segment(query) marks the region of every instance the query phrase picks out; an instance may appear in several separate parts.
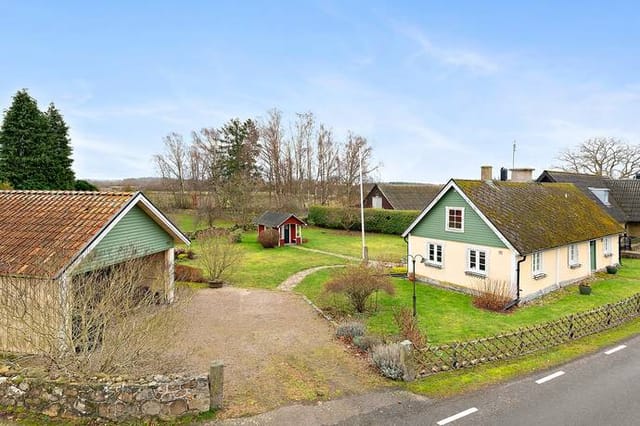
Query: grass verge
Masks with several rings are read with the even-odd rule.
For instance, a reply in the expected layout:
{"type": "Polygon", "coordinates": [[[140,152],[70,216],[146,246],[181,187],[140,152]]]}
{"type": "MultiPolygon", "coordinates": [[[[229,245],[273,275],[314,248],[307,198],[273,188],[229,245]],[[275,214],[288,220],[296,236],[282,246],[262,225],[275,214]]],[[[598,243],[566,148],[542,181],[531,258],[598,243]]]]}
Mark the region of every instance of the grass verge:
{"type": "Polygon", "coordinates": [[[434,398],[443,398],[464,393],[475,391],[519,377],[548,369],[600,350],[605,347],[637,335],[640,324],[640,319],[635,319],[625,325],[594,335],[542,352],[509,361],[489,364],[473,368],[439,373],[405,385],[409,391],[434,398]]]}

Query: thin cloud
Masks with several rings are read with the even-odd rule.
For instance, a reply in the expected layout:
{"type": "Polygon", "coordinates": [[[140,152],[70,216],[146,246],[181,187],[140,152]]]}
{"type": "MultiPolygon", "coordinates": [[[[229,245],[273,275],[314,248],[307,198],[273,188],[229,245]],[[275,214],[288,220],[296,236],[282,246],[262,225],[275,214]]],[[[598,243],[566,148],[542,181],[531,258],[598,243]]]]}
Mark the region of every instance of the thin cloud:
{"type": "Polygon", "coordinates": [[[414,26],[408,25],[393,24],[393,27],[396,32],[418,45],[420,49],[415,56],[428,56],[443,64],[456,67],[465,68],[473,72],[488,74],[492,74],[498,71],[500,67],[497,62],[486,56],[478,52],[469,49],[439,46],[435,45],[422,30],[414,26]]]}

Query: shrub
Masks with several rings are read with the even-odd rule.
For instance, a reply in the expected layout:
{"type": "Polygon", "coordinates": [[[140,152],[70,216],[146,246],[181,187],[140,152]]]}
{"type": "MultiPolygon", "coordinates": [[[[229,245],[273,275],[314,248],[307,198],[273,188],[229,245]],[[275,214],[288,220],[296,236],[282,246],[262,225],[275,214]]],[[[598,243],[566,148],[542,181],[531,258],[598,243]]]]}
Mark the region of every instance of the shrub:
{"type": "Polygon", "coordinates": [[[205,282],[202,271],[198,268],[193,267],[185,265],[176,264],[174,270],[175,280],[179,281],[196,282],[205,282]]]}
{"type": "Polygon", "coordinates": [[[415,348],[421,348],[425,346],[426,340],[424,335],[420,332],[417,318],[412,315],[412,310],[406,307],[400,309],[393,312],[394,320],[400,331],[402,338],[410,340],[415,348]]]}
{"type": "Polygon", "coordinates": [[[474,306],[480,308],[498,312],[504,310],[508,304],[513,298],[510,284],[503,280],[483,279],[479,284],[475,295],[473,301],[474,306]]]}
{"type": "Polygon", "coordinates": [[[230,244],[231,243],[235,243],[233,244],[241,243],[242,241],[242,233],[243,233],[242,229],[236,229],[232,231],[231,231],[228,236],[230,244]]]}
{"type": "Polygon", "coordinates": [[[186,252],[186,257],[191,260],[195,259],[196,258],[196,254],[195,253],[192,249],[188,249],[186,252]]]}
{"type": "MultiPolygon", "coordinates": [[[[364,213],[365,217],[365,229],[371,232],[399,235],[403,233],[419,214],[419,211],[410,211],[374,209],[365,209],[364,213]]],[[[335,229],[344,229],[355,230],[360,229],[360,218],[358,209],[352,208],[333,207],[323,206],[311,206],[309,209],[308,222],[320,227],[335,229]]]]}
{"type": "Polygon", "coordinates": [[[199,259],[202,266],[209,280],[214,281],[221,281],[224,279],[228,279],[233,272],[238,267],[242,257],[242,253],[240,247],[231,242],[227,239],[219,237],[213,237],[202,240],[199,259]]]}
{"type": "Polygon", "coordinates": [[[368,335],[364,335],[362,336],[356,336],[352,339],[352,343],[362,351],[367,352],[377,345],[383,344],[381,340],[378,336],[368,335]]]}
{"type": "Polygon", "coordinates": [[[372,350],[370,355],[371,361],[378,369],[382,375],[393,380],[400,380],[404,377],[405,368],[402,362],[401,352],[402,350],[400,343],[393,343],[389,344],[376,345],[372,350]]]}
{"type": "Polygon", "coordinates": [[[381,290],[391,295],[395,294],[395,289],[390,278],[385,274],[381,267],[375,266],[369,266],[363,263],[359,265],[350,265],[334,273],[333,278],[325,284],[325,291],[333,293],[341,293],[345,295],[355,310],[360,313],[365,311],[367,299],[374,291],[381,290]]]}
{"type": "Polygon", "coordinates": [[[359,337],[364,336],[365,332],[365,327],[362,323],[358,322],[350,322],[341,324],[337,327],[336,334],[337,337],[344,337],[352,341],[354,337],[359,337]]]}
{"type": "Polygon", "coordinates": [[[259,243],[265,248],[273,248],[279,246],[279,234],[277,230],[269,228],[270,229],[265,229],[259,233],[258,238],[259,243]]]}

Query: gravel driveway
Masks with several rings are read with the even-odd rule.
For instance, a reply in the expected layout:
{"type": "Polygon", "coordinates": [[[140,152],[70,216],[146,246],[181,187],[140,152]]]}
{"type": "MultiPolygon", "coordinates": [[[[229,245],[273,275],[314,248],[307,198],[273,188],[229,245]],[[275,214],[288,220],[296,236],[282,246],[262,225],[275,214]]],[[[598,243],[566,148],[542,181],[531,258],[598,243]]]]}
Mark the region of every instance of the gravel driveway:
{"type": "Polygon", "coordinates": [[[334,329],[313,310],[300,296],[286,292],[225,287],[220,289],[204,289],[196,292],[185,311],[186,327],[176,341],[176,349],[187,348],[185,363],[188,368],[198,372],[206,372],[212,360],[220,359],[225,363],[224,400],[225,408],[221,414],[221,418],[259,413],[293,402],[324,400],[340,396],[360,393],[384,386],[384,382],[370,368],[365,360],[356,358],[334,339],[334,329]]]}

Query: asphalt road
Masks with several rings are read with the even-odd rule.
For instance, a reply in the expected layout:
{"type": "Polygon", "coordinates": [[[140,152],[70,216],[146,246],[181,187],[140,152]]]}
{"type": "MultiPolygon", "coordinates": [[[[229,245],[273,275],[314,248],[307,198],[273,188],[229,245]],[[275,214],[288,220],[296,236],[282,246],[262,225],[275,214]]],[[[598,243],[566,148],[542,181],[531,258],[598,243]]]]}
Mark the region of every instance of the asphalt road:
{"type": "Polygon", "coordinates": [[[640,335],[627,341],[549,371],[472,394],[447,400],[415,400],[383,407],[345,419],[336,424],[351,425],[490,425],[595,425],[640,425],[640,335]]]}

